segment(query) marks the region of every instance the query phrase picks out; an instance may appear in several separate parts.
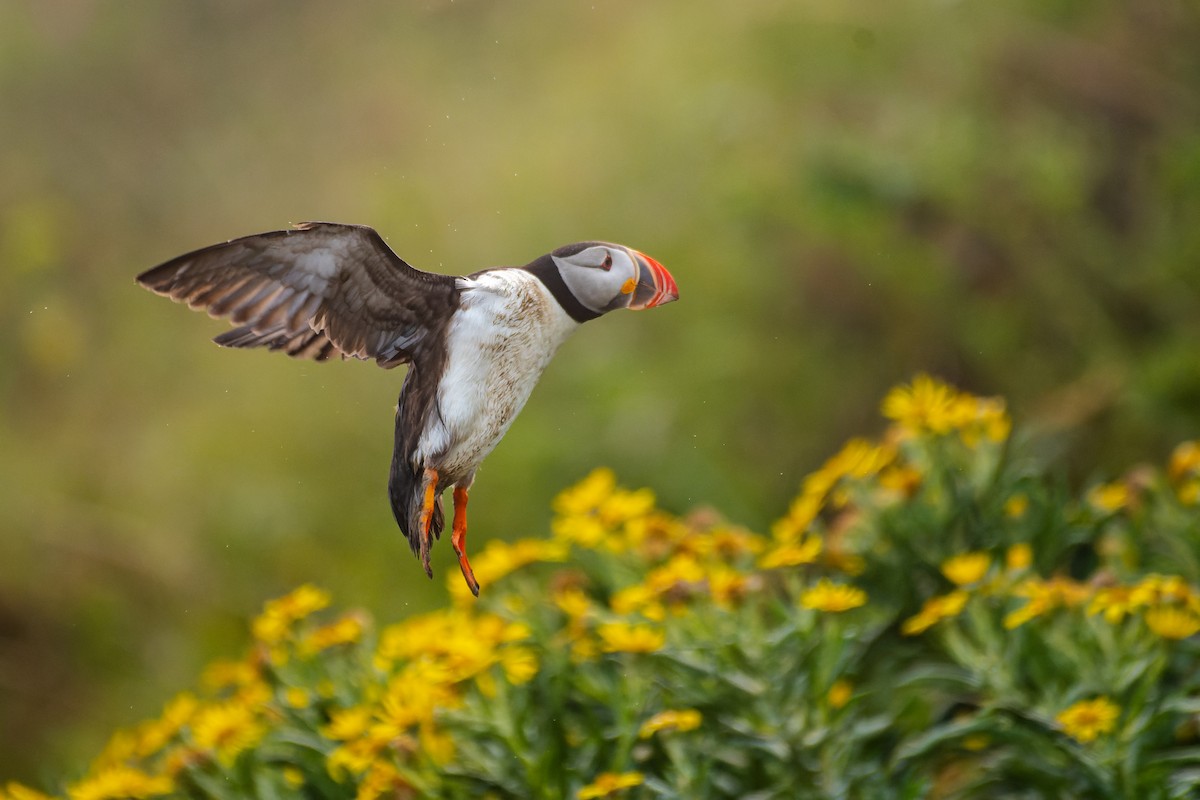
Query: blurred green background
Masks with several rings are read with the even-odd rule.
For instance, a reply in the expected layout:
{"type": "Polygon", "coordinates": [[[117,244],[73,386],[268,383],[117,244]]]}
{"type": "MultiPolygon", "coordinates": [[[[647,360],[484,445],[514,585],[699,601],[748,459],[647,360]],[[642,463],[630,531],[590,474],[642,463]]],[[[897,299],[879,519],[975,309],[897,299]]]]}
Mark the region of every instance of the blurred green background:
{"type": "Polygon", "coordinates": [[[524,262],[565,242],[595,238],[625,242],[660,259],[679,280],[682,302],[644,314],[616,314],[589,325],[561,350],[523,414],[481,472],[472,499],[472,542],[544,533],[552,495],[599,463],[613,466],[628,485],[653,485],[667,509],[709,505],[760,531],[783,510],[802,477],[848,436],[878,430],[876,406],[887,387],[927,369],[980,394],[1002,394],[1047,440],[1076,481],[1153,457],[1200,431],[1200,18],[1194,2],[1073,0],[833,2],[795,0],[572,2],[181,3],[6,0],[0,12],[0,423],[0,777],[39,782],[80,767],[114,728],[151,715],[213,657],[237,652],[246,618],[267,598],[310,580],[387,620],[445,602],[441,578],[457,573],[444,543],[428,582],[392,521],[385,494],[394,402],[403,373],[354,362],[317,365],[262,352],[222,351],[207,341],[226,326],[137,288],[134,274],[192,248],[309,219],[370,223],[412,264],[449,273],[524,262]]]}

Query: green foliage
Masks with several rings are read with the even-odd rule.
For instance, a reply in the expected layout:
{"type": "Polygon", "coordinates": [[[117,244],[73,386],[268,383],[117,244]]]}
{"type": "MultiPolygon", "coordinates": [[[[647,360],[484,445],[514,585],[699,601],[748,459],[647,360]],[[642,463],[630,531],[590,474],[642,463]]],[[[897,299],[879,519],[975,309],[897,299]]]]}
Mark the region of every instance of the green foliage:
{"type": "MultiPolygon", "coordinates": [[[[252,625],[253,643],[243,659],[210,666],[199,692],[179,695],[158,718],[117,734],[86,776],[65,787],[71,800],[135,797],[274,798],[482,797],[983,798],[1002,796],[1070,798],[1187,798],[1200,791],[1200,593],[1194,555],[1200,518],[1200,443],[1181,444],[1164,470],[1141,468],[1074,498],[1011,441],[1005,406],[921,377],[889,394],[882,409],[893,422],[880,441],[853,440],[805,480],[789,511],[763,536],[704,511],[680,518],[658,509],[650,490],[623,490],[603,468],[557,497],[551,538],[489,545],[472,560],[485,591],[477,602],[455,574],[452,605],[375,630],[361,611],[324,618],[330,595],[308,585],[269,603],[252,625]]],[[[5,800],[41,797],[10,784],[5,800]]]]}

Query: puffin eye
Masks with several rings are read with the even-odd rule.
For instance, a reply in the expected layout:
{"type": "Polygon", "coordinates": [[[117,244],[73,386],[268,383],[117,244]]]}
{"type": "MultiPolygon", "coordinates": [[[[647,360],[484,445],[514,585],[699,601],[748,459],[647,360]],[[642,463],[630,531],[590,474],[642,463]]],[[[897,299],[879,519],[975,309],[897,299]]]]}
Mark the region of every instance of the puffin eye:
{"type": "Polygon", "coordinates": [[[611,253],[606,252],[604,259],[601,265],[601,268],[606,271],[611,270],[612,264],[612,257],[611,253]]]}

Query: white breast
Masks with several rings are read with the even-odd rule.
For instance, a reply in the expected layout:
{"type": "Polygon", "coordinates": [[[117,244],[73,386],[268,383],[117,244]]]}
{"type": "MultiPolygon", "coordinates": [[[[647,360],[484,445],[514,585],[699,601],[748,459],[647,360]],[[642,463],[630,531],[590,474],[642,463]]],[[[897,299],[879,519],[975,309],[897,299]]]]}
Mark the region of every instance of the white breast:
{"type": "Polygon", "coordinates": [[[468,480],[481,461],[495,447],[529,397],[541,374],[561,343],[579,326],[570,318],[538,278],[523,270],[506,269],[487,272],[475,279],[460,280],[461,303],[447,331],[447,367],[438,386],[436,412],[422,436],[414,456],[418,464],[433,466],[451,479],[468,480]]]}

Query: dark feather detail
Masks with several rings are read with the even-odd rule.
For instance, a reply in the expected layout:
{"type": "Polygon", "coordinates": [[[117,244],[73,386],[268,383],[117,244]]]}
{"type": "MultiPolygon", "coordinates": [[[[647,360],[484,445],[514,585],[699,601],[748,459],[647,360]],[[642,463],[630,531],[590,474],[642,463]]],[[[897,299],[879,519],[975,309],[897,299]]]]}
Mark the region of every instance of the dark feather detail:
{"type": "Polygon", "coordinates": [[[370,227],[329,223],[305,223],[295,228],[240,238],[189,253],[143,273],[137,279],[144,287],[217,317],[228,317],[238,328],[215,338],[218,344],[234,347],[266,347],[295,357],[322,360],[336,353],[348,358],[373,359],[385,368],[420,360],[424,352],[437,349],[460,299],[455,277],[419,271],[402,261],[370,227]]]}
{"type": "Polygon", "coordinates": [[[242,326],[215,337],[213,341],[220,346],[239,348],[266,347],[271,350],[282,350],[290,356],[318,361],[323,361],[335,354],[345,359],[345,354],[338,350],[324,334],[311,329],[303,330],[293,334],[281,325],[258,333],[250,326],[242,326]]]}
{"type": "MultiPolygon", "coordinates": [[[[414,364],[407,373],[399,396],[396,415],[394,450],[389,476],[388,491],[395,520],[407,537],[414,554],[418,554],[420,546],[420,522],[423,500],[423,474],[425,465],[413,463],[413,455],[417,449],[421,435],[428,425],[431,416],[438,413],[436,398],[438,379],[445,367],[445,350],[431,355],[428,363],[414,364]]],[[[439,537],[444,525],[441,491],[448,484],[444,475],[435,490],[437,497],[431,528],[435,536],[439,537]]]]}

